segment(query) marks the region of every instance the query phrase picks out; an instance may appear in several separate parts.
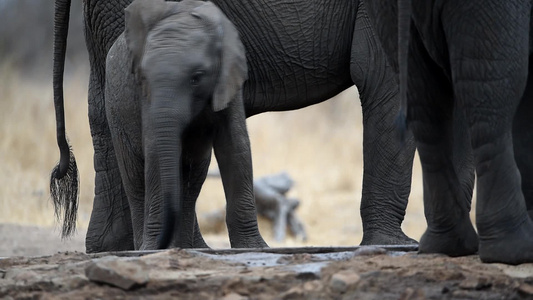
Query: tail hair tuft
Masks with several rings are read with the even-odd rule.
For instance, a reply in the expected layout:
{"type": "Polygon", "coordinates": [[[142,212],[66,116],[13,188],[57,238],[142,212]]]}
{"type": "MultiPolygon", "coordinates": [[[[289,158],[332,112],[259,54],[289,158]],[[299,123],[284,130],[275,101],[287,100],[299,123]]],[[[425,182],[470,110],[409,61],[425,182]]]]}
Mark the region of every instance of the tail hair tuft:
{"type": "Polygon", "coordinates": [[[78,169],[72,149],[70,149],[70,158],[67,172],[63,177],[59,178],[59,162],[52,171],[50,182],[50,193],[54,207],[54,213],[56,218],[59,223],[63,222],[61,230],[61,237],[64,239],[70,237],[74,234],[76,227],[77,213],[79,201],[79,178],[78,169]]]}

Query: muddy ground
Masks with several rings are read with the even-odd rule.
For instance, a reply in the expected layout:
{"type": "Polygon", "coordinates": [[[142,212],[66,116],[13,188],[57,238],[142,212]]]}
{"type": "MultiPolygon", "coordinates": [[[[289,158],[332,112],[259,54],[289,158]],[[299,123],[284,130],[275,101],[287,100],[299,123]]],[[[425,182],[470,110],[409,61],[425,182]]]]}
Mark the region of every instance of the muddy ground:
{"type": "Polygon", "coordinates": [[[275,248],[266,252],[244,252],[236,250],[197,251],[191,250],[173,250],[151,253],[109,253],[90,255],[83,253],[83,237],[79,236],[67,242],[61,242],[53,229],[3,224],[0,228],[0,299],[168,299],[172,298],[187,299],[529,299],[533,298],[533,264],[510,266],[498,264],[482,264],[477,256],[454,258],[438,255],[420,255],[408,248],[400,247],[386,249],[377,247],[365,248],[350,247],[338,248],[275,248]]]}

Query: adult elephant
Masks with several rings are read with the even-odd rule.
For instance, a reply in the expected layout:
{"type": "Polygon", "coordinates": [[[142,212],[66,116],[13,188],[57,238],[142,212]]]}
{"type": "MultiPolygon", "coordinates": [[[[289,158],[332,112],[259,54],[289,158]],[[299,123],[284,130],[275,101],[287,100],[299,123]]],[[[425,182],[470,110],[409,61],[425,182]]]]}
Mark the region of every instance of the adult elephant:
{"type": "Polygon", "coordinates": [[[424,180],[424,204],[428,227],[420,242],[420,252],[445,254],[456,256],[478,253],[482,261],[515,264],[533,261],[533,224],[530,217],[533,207],[533,121],[533,93],[531,31],[532,1],[453,1],[383,1],[369,3],[369,15],[386,52],[400,70],[400,91],[405,92],[407,121],[414,134],[422,165],[424,180]],[[469,218],[470,203],[475,175],[477,175],[476,233],[469,218]]]}
{"type": "MultiPolygon", "coordinates": [[[[354,0],[331,1],[325,0],[302,1],[237,1],[213,0],[237,27],[247,53],[249,77],[244,86],[243,97],[247,117],[263,112],[296,109],[321,102],[334,96],[355,83],[359,90],[363,113],[364,174],[361,207],[364,235],[361,244],[402,244],[415,242],[402,232],[401,227],[409,194],[414,146],[410,138],[404,144],[395,139],[394,118],[399,105],[397,81],[370,26],[363,2],[354,0]]],[[[89,116],[95,151],[95,199],[87,236],[86,246],[88,252],[134,248],[131,221],[130,207],[122,185],[108,124],[105,115],[105,58],[112,44],[124,29],[123,11],[130,1],[103,1],[85,0],[84,6],[86,37],[91,64],[91,74],[89,90],[89,116]]],[[[65,52],[57,51],[54,81],[56,106],[58,113],[58,141],[62,152],[59,167],[52,175],[52,184],[60,187],[71,186],[56,179],[63,178],[69,162],[69,148],[64,136],[64,121],[62,116],[61,73],[65,52]]],[[[56,1],[57,9],[56,47],[66,40],[65,18],[68,14],[68,1],[56,1]]],[[[70,203],[75,198],[72,194],[58,201],[70,203]]],[[[67,215],[72,215],[72,209],[67,209],[67,215]]]]}

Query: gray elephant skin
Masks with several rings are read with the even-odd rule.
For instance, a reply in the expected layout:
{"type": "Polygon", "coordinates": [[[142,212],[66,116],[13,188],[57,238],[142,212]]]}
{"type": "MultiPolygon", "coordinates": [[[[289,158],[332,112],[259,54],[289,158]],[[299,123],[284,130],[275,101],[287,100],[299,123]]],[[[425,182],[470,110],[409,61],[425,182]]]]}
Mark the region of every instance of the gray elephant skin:
{"type": "MultiPolygon", "coordinates": [[[[410,135],[403,143],[396,138],[394,121],[399,105],[397,78],[372,30],[363,2],[352,0],[330,1],[326,0],[300,1],[236,1],[212,0],[236,27],[246,51],[248,66],[248,77],[242,92],[246,117],[265,112],[297,109],[327,100],[355,84],[359,89],[363,115],[364,174],[361,213],[363,224],[363,244],[399,244],[414,243],[401,230],[410,188],[414,144],[410,135]]],[[[95,153],[95,198],[86,241],[87,252],[134,249],[141,247],[134,240],[133,227],[143,227],[138,224],[132,227],[132,217],[140,215],[128,201],[127,194],[141,194],[137,191],[128,191],[122,183],[117,152],[125,150],[113,147],[111,131],[106,117],[105,78],[106,71],[105,60],[109,50],[124,29],[124,9],[131,1],[96,1],[86,0],[84,6],[86,39],[91,65],[91,74],[89,86],[89,118],[95,153]]],[[[64,52],[60,51],[67,34],[64,20],[68,13],[68,1],[56,1],[56,46],[54,84],[58,131],[58,142],[61,152],[60,163],[52,175],[52,186],[59,187],[57,202],[68,206],[64,210],[67,216],[75,215],[75,189],[63,178],[75,179],[72,171],[65,176],[66,171],[76,169],[68,161],[74,161],[65,138],[64,123],[61,112],[63,107],[61,66],[64,62],[64,52]]],[[[186,186],[200,186],[204,176],[192,179],[186,186]]],[[[143,164],[132,162],[139,169],[143,164]]],[[[227,222],[237,222],[232,217],[227,222]]],[[[138,162],[144,158],[139,155],[138,162]]]]}
{"type": "Polygon", "coordinates": [[[419,251],[425,253],[442,253],[454,256],[470,255],[477,252],[483,262],[498,262],[512,264],[533,262],[533,224],[529,216],[533,210],[533,86],[531,58],[531,1],[405,1],[374,1],[368,5],[370,18],[387,54],[400,73],[400,89],[405,95],[405,111],[408,126],[413,131],[422,164],[424,183],[424,204],[428,228],[420,240],[419,251]],[[477,179],[476,232],[469,218],[469,212],[475,178],[477,179]]]}
{"type": "Polygon", "coordinates": [[[266,247],[258,231],[254,198],[250,146],[246,128],[246,120],[242,98],[243,84],[247,77],[247,67],[244,48],[233,25],[217,7],[210,2],[190,0],[175,2],[136,0],[126,8],[125,31],[112,46],[107,57],[105,98],[107,116],[123,182],[132,211],[145,212],[132,215],[135,246],[141,249],[168,248],[172,235],[172,228],[176,227],[176,237],[171,246],[186,248],[208,247],[199,233],[195,212],[195,203],[208,170],[212,147],[216,156],[228,202],[227,224],[232,247],[266,247]],[[160,241],[155,240],[161,230],[161,219],[164,225],[160,241]],[[133,66],[134,72],[124,72],[124,66],[133,66]]]}

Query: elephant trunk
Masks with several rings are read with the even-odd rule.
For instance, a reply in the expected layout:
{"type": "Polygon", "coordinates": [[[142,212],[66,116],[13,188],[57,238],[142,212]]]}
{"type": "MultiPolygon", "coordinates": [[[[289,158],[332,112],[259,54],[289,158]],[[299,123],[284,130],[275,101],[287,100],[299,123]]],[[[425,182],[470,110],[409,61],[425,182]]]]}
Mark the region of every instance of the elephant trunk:
{"type": "Polygon", "coordinates": [[[179,232],[181,227],[180,222],[182,218],[182,206],[184,194],[182,183],[182,137],[184,130],[188,123],[190,118],[190,109],[187,107],[175,107],[178,105],[185,106],[186,101],[182,101],[175,99],[154,100],[154,106],[151,113],[152,123],[154,127],[154,135],[159,166],[163,213],[162,226],[161,232],[158,241],[158,248],[163,249],[168,248],[172,240],[175,230],[179,232]]]}

